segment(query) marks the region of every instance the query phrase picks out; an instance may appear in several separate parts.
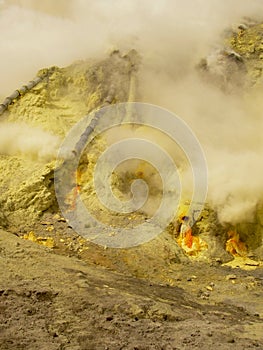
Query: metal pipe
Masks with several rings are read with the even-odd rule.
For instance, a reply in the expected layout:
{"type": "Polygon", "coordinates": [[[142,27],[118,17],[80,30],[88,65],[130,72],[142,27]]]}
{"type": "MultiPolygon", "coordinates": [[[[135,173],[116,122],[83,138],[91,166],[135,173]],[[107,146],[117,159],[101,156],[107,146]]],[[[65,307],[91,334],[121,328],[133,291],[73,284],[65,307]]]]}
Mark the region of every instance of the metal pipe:
{"type": "MultiPolygon", "coordinates": [[[[115,89],[114,85],[111,85],[108,94],[100,108],[95,114],[90,123],[82,134],[73,151],[74,155],[79,155],[85,146],[86,143],[89,137],[95,128],[99,120],[104,113],[105,112],[100,109],[107,106],[111,104],[114,99],[115,95],[115,89]]],[[[136,75],[137,67],[134,65],[132,70],[130,74],[130,81],[128,98],[128,102],[132,102],[135,100],[136,82],[137,84],[136,75]]],[[[129,109],[126,114],[127,114],[125,120],[129,119],[131,112],[129,109]]]]}
{"type": "Polygon", "coordinates": [[[28,89],[29,90],[30,90],[37,84],[33,81],[31,81],[26,85],[28,89]]]}
{"type": "Polygon", "coordinates": [[[15,100],[18,96],[19,98],[20,94],[18,90],[16,90],[8,97],[13,100],[15,100]]]}
{"type": "Polygon", "coordinates": [[[0,104],[0,116],[7,108],[8,107],[2,104],[0,104]]]}
{"type": "Polygon", "coordinates": [[[40,76],[35,77],[34,79],[27,84],[22,86],[22,87],[15,91],[0,104],[0,115],[4,113],[7,109],[10,104],[16,99],[23,95],[29,91],[39,83],[50,74],[51,70],[49,71],[48,71],[40,77],[40,76]]]}
{"type": "Polygon", "coordinates": [[[85,146],[89,137],[94,130],[99,120],[104,113],[105,112],[100,109],[109,105],[110,105],[114,98],[114,94],[115,90],[114,86],[112,85],[109,90],[109,92],[107,96],[101,106],[99,110],[95,112],[95,114],[91,121],[85,130],[82,134],[79,140],[76,144],[74,150],[72,151],[74,155],[79,155],[85,146]]]}
{"type": "Polygon", "coordinates": [[[27,86],[25,85],[23,85],[19,90],[20,94],[23,94],[27,92],[28,90],[27,86]]]}
{"type": "Polygon", "coordinates": [[[42,80],[43,79],[39,77],[35,77],[37,78],[33,79],[33,82],[36,84],[40,83],[42,80]]]}
{"type": "Polygon", "coordinates": [[[5,99],[2,104],[6,106],[8,106],[12,101],[13,100],[9,97],[5,98],[5,99]]]}

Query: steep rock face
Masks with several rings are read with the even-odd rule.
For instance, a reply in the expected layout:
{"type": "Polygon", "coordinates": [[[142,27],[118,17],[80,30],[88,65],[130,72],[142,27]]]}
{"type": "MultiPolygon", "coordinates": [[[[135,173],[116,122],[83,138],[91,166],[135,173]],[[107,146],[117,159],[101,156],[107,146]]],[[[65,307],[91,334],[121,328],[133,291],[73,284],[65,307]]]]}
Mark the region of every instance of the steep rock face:
{"type": "MultiPolygon", "coordinates": [[[[253,108],[255,114],[262,114],[261,108],[257,104],[262,93],[263,83],[263,24],[255,22],[248,18],[245,18],[243,23],[227,31],[224,35],[224,43],[222,47],[212,51],[208,56],[199,62],[198,69],[204,79],[209,83],[220,88],[227,94],[240,95],[244,100],[248,102],[249,108],[253,108]]],[[[215,219],[216,213],[213,213],[213,208],[209,208],[209,214],[201,221],[197,223],[199,233],[202,234],[207,231],[206,235],[211,235],[208,239],[211,243],[214,239],[218,241],[217,247],[224,247],[227,240],[227,232],[234,228],[238,233],[241,241],[245,243],[248,249],[249,255],[258,259],[262,259],[263,239],[262,214],[262,209],[263,197],[258,202],[253,218],[249,222],[244,220],[236,225],[227,224],[222,226],[215,219]]],[[[210,254],[213,256],[211,249],[210,254]]],[[[253,181],[253,175],[251,181],[253,181]]]]}
{"type": "Polygon", "coordinates": [[[31,161],[22,160],[17,157],[1,157],[0,162],[1,174],[4,174],[4,178],[1,178],[1,188],[0,192],[1,210],[3,214],[3,222],[1,221],[2,226],[18,227],[21,226],[29,227],[41,217],[42,213],[52,208],[54,210],[56,203],[53,183],[54,163],[50,163],[46,165],[39,166],[31,161]]]}
{"type": "Polygon", "coordinates": [[[6,154],[0,155],[0,164],[1,172],[0,179],[1,225],[20,226],[31,226],[44,212],[55,209],[56,205],[53,182],[55,162],[57,147],[53,147],[48,159],[41,159],[40,152],[35,152],[34,147],[49,148],[48,141],[38,145],[38,139],[30,144],[32,135],[39,130],[34,128],[39,128],[56,137],[58,141],[55,146],[59,146],[59,139],[62,140],[73,125],[90,112],[100,106],[111,88],[114,87],[114,103],[129,100],[129,88],[131,71],[137,63],[133,52],[122,57],[118,52],[113,52],[110,57],[98,62],[86,61],[77,62],[66,68],[54,67],[42,70],[38,73],[38,77],[45,77],[41,80],[36,77],[37,84],[29,83],[27,87],[22,87],[14,97],[11,103],[7,98],[9,105],[0,118],[5,124],[1,124],[1,128],[11,125],[18,129],[29,130],[25,135],[20,135],[12,130],[10,135],[16,138],[5,145],[6,154]],[[23,146],[28,142],[28,147],[23,146]]]}
{"type": "Polygon", "coordinates": [[[239,88],[239,93],[243,92],[245,88],[249,88],[256,86],[262,88],[263,50],[263,23],[249,23],[240,25],[236,29],[230,30],[225,33],[224,42],[223,46],[212,51],[207,57],[202,59],[198,66],[201,70],[205,72],[204,76],[212,83],[218,85],[224,90],[230,92],[239,88]]]}
{"type": "Polygon", "coordinates": [[[244,61],[247,71],[247,77],[251,85],[255,84],[262,87],[263,79],[262,71],[263,67],[263,23],[253,24],[252,25],[248,23],[248,25],[242,26],[235,32],[233,34],[228,40],[230,45],[237,54],[241,56],[244,61]]]}
{"type": "Polygon", "coordinates": [[[128,100],[129,96],[130,75],[137,63],[136,59],[132,53],[122,56],[117,52],[113,52],[110,57],[101,61],[83,61],[77,62],[65,68],[53,67],[39,71],[38,76],[47,76],[30,90],[24,94],[10,105],[8,110],[2,118],[9,122],[24,122],[34,126],[38,126],[55,134],[64,137],[72,125],[94,109],[99,107],[107,95],[111,87],[114,86],[114,94],[115,102],[124,102],[128,100]]]}

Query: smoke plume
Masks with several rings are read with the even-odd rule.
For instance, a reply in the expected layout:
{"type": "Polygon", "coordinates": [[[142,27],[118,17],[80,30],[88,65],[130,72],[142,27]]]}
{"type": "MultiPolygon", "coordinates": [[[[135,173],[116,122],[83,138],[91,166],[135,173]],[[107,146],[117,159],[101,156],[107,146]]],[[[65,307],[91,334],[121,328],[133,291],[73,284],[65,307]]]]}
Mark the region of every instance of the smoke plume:
{"type": "Polygon", "coordinates": [[[0,123],[0,154],[10,155],[13,156],[18,155],[26,157],[30,159],[35,160],[46,162],[55,159],[57,150],[59,145],[59,138],[39,128],[35,128],[28,125],[24,123],[0,123]]]}
{"type": "MultiPolygon", "coordinates": [[[[198,137],[206,155],[209,171],[209,189],[208,200],[217,211],[221,221],[234,223],[244,220],[252,220],[254,211],[258,202],[263,197],[262,166],[263,141],[259,134],[263,124],[262,108],[263,104],[257,91],[249,92],[246,97],[239,90],[228,95],[215,86],[209,85],[200,79],[195,68],[200,59],[219,46],[221,41],[221,33],[232,25],[239,22],[243,15],[257,18],[257,13],[263,13],[263,3],[259,0],[185,0],[161,0],[154,2],[147,0],[120,1],[90,1],[78,0],[37,2],[26,0],[1,1],[0,10],[0,30],[3,34],[0,43],[1,65],[1,80],[0,95],[6,95],[25,81],[30,80],[40,68],[51,65],[65,66],[75,60],[91,57],[102,57],[106,51],[116,47],[122,50],[136,48],[142,56],[142,66],[140,72],[140,100],[158,105],[171,110],[185,120],[198,137]]],[[[21,141],[18,147],[22,152],[28,149],[24,145],[26,131],[22,126],[20,135],[21,141]]],[[[9,143],[2,131],[0,148],[9,143]]]]}

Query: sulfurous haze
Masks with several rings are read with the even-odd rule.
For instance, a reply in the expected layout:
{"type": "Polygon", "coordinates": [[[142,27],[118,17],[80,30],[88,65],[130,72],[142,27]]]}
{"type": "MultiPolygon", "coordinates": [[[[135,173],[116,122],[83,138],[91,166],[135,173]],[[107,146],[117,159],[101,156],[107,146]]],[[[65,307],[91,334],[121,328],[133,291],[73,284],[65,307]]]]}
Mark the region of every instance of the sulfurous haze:
{"type": "Polygon", "coordinates": [[[160,0],[155,2],[148,0],[111,0],[86,1],[82,0],[48,1],[42,2],[30,0],[1,0],[0,5],[0,30],[2,34],[0,44],[1,66],[1,75],[0,95],[4,96],[35,76],[36,71],[43,67],[53,65],[64,66],[76,60],[92,57],[100,57],[113,48],[119,48],[124,51],[133,48],[137,49],[142,57],[142,65],[139,75],[140,101],[152,103],[171,110],[184,119],[197,135],[204,149],[208,164],[209,174],[209,186],[208,201],[217,209],[220,221],[235,223],[244,220],[252,220],[254,211],[259,200],[263,198],[262,167],[263,142],[261,136],[263,124],[262,103],[257,90],[244,95],[240,90],[225,93],[215,86],[204,82],[197,73],[195,68],[201,57],[205,56],[220,45],[221,33],[226,29],[239,22],[243,15],[258,18],[258,14],[263,13],[263,2],[259,0],[160,0]]]}
{"type": "Polygon", "coordinates": [[[146,61],[170,77],[171,71],[182,74],[186,66],[184,61],[193,62],[202,54],[206,52],[208,46],[216,41],[222,29],[236,21],[244,14],[248,15],[262,12],[263,4],[261,0],[185,0],[161,0],[154,2],[147,0],[115,0],[111,1],[103,0],[94,1],[88,0],[61,0],[57,1],[47,0],[43,1],[27,0],[0,0],[0,29],[2,37],[0,44],[1,66],[1,78],[0,95],[4,95],[16,88],[23,82],[31,79],[39,68],[51,65],[63,66],[71,63],[75,60],[102,55],[113,47],[124,49],[138,48],[146,61]],[[180,62],[184,67],[178,66],[180,62]]]}
{"type": "Polygon", "coordinates": [[[24,156],[30,159],[45,162],[55,159],[58,147],[60,143],[60,139],[56,136],[49,133],[39,128],[29,126],[25,123],[6,123],[2,122],[0,125],[0,154],[3,154],[13,156],[17,155],[24,156]]]}

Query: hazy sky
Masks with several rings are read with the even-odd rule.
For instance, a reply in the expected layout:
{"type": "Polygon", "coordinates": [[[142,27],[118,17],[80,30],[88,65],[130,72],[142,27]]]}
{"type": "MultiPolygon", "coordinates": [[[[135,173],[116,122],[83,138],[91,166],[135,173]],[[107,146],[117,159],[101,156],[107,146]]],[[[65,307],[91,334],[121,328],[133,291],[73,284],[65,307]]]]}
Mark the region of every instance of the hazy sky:
{"type": "Polygon", "coordinates": [[[43,1],[33,0],[1,0],[0,5],[0,30],[2,34],[0,44],[1,66],[1,78],[0,95],[7,94],[19,86],[22,82],[30,80],[41,67],[52,65],[66,65],[75,60],[97,55],[101,55],[111,48],[116,46],[126,49],[137,47],[148,56],[158,53],[165,57],[170,54],[169,50],[177,45],[177,51],[187,49],[192,46],[192,55],[198,54],[211,44],[219,31],[227,25],[240,17],[240,15],[263,11],[263,2],[259,0],[159,0],[154,2],[149,0],[99,0],[95,1],[87,0],[47,0],[43,1]]]}

